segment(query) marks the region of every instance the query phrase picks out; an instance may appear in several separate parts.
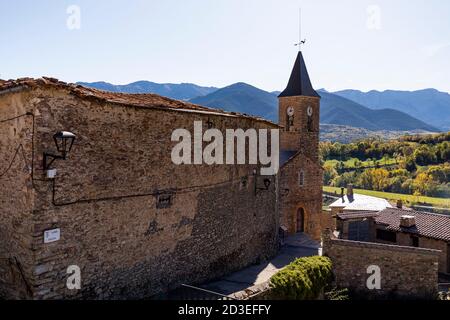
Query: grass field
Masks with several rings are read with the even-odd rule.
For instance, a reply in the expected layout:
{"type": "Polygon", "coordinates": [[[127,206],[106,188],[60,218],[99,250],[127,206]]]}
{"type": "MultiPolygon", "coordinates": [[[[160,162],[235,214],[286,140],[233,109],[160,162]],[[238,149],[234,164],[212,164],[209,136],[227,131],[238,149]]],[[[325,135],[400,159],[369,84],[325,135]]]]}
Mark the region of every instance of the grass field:
{"type": "MultiPolygon", "coordinates": [[[[377,160],[376,162],[379,166],[388,165],[392,165],[396,164],[396,160],[392,158],[390,158],[385,161],[384,159],[377,160]]],[[[358,159],[356,158],[351,158],[343,162],[346,168],[356,168],[355,164],[358,159]]],[[[374,165],[373,161],[369,161],[365,160],[367,161],[360,161],[359,167],[370,167],[374,166],[374,165]]],[[[324,165],[327,165],[336,166],[340,161],[335,159],[331,160],[327,160],[324,165]]]]}
{"type": "MultiPolygon", "coordinates": [[[[392,193],[376,191],[369,190],[355,189],[354,192],[360,194],[383,198],[394,203],[398,200],[402,200],[406,205],[420,204],[421,205],[430,205],[434,207],[441,208],[450,208],[450,199],[446,198],[440,198],[420,196],[392,193]]],[[[337,187],[332,187],[324,186],[323,189],[326,192],[339,194],[341,193],[341,189],[337,187]]]]}

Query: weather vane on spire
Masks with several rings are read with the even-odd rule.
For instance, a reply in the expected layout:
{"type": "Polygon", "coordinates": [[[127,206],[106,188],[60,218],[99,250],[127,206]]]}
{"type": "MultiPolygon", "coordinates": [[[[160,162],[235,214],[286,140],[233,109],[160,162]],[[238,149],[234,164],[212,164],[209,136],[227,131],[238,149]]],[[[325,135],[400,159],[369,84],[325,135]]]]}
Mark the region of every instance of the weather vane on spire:
{"type": "Polygon", "coordinates": [[[297,45],[300,52],[301,50],[301,46],[305,44],[306,43],[306,39],[301,40],[303,39],[302,38],[301,21],[302,17],[301,12],[301,8],[299,8],[299,42],[294,44],[296,47],[297,45]]]}

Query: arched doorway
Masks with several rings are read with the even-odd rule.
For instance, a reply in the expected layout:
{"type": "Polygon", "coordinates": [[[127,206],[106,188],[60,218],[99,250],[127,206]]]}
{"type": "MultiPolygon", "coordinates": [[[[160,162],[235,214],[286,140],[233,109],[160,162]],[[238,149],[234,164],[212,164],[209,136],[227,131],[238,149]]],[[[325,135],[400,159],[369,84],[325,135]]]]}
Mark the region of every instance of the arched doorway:
{"type": "Polygon", "coordinates": [[[305,213],[303,208],[299,208],[297,211],[297,215],[296,220],[297,218],[296,228],[296,232],[304,232],[304,225],[305,213]]]}

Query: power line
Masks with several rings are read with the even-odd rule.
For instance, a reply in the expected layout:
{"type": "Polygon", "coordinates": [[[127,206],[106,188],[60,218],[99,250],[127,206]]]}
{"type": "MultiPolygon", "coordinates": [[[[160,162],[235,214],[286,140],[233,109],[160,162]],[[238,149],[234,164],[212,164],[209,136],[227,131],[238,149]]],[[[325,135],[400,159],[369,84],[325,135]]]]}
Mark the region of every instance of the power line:
{"type": "MultiPolygon", "coordinates": [[[[107,201],[139,197],[152,196],[156,196],[164,192],[164,190],[160,190],[148,193],[124,195],[99,198],[81,199],[69,202],[61,203],[56,203],[56,179],[52,179],[52,204],[56,206],[63,206],[76,204],[103,201],[107,201]]],[[[256,178],[254,175],[248,175],[237,178],[212,184],[199,185],[182,188],[169,189],[171,192],[178,193],[186,193],[191,192],[197,189],[209,188],[222,185],[230,184],[238,181],[242,181],[243,178],[248,178],[252,176],[256,178]]],[[[33,120],[32,131],[33,129],[32,142],[31,176],[33,185],[34,187],[34,181],[50,181],[48,180],[34,179],[34,140],[35,120],[33,112],[28,112],[8,119],[0,120],[0,123],[11,121],[26,116],[32,116],[33,120]]],[[[5,171],[0,176],[1,179],[11,168],[20,150],[23,158],[26,164],[28,163],[25,154],[24,146],[21,143],[16,150],[12,160],[5,171]]]]}
{"type": "Polygon", "coordinates": [[[34,118],[34,114],[30,112],[27,112],[27,113],[16,116],[11,118],[0,120],[0,124],[1,123],[14,120],[25,116],[33,116],[34,118]]]}
{"type": "MultiPolygon", "coordinates": [[[[31,112],[26,112],[26,113],[10,118],[0,120],[0,124],[3,123],[21,118],[22,117],[28,116],[32,116],[33,120],[32,129],[32,146],[31,167],[31,171],[30,173],[33,186],[34,186],[34,139],[35,119],[34,114],[31,112]]],[[[0,173],[0,178],[7,174],[8,172],[11,168],[16,158],[19,151],[19,150],[23,151],[21,153],[26,165],[28,165],[28,162],[25,155],[25,151],[23,145],[21,144],[20,143],[16,150],[13,157],[6,170],[1,174],[0,173]]]]}
{"type": "Polygon", "coordinates": [[[53,205],[58,206],[64,206],[82,203],[86,203],[104,201],[118,200],[122,199],[142,197],[151,196],[156,196],[161,194],[165,192],[178,194],[192,192],[197,189],[209,188],[223,185],[227,185],[235,182],[242,181],[243,178],[248,177],[257,177],[254,175],[248,175],[237,178],[212,184],[198,185],[175,189],[161,190],[146,193],[125,195],[107,197],[99,198],[81,199],[73,201],[62,203],[58,203],[56,200],[56,179],[53,179],[52,190],[52,201],[53,205]]]}
{"type": "Polygon", "coordinates": [[[20,145],[17,147],[13,157],[5,171],[0,174],[0,178],[1,178],[7,174],[12,167],[17,156],[20,150],[22,151],[21,153],[23,158],[25,162],[25,164],[28,164],[25,154],[24,148],[22,144],[18,144],[20,145]]]}

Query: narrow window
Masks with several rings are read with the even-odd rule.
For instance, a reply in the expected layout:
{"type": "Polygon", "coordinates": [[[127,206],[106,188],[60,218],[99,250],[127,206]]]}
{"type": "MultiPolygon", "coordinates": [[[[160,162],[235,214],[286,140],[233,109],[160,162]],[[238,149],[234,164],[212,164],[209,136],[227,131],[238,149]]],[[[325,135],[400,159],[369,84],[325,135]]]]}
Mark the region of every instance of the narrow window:
{"type": "Polygon", "coordinates": [[[419,237],[415,236],[411,236],[412,244],[413,247],[419,247],[419,237]]]}
{"type": "Polygon", "coordinates": [[[313,120],[311,116],[308,116],[307,121],[307,128],[308,132],[312,132],[314,131],[313,124],[313,120]]]}
{"type": "Polygon", "coordinates": [[[305,183],[304,179],[305,181],[305,177],[304,177],[305,175],[303,170],[299,172],[299,186],[302,187],[303,187],[305,183]]]}

